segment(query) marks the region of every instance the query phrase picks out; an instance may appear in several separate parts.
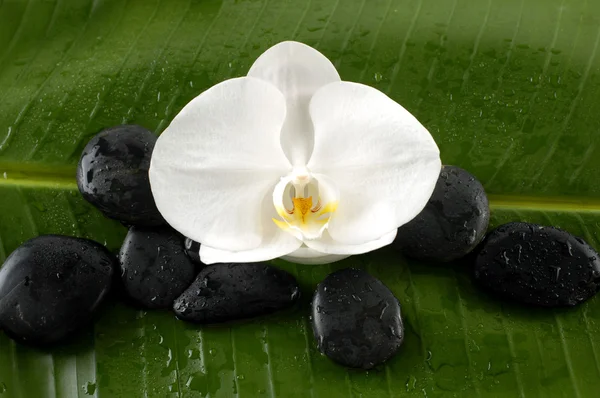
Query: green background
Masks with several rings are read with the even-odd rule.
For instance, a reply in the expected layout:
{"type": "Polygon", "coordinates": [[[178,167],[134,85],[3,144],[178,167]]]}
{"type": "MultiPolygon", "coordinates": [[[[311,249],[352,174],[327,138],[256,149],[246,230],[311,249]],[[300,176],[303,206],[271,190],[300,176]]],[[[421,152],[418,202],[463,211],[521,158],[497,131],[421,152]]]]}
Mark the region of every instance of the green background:
{"type": "MultiPolygon", "coordinates": [[[[75,187],[74,169],[85,142],[102,127],[135,122],[159,133],[188,101],[207,88],[227,78],[244,75],[255,58],[274,43],[291,38],[312,45],[333,60],[343,79],[365,83],[384,91],[418,117],[437,139],[444,163],[466,167],[483,182],[490,197],[493,225],[518,219],[563,227],[600,249],[600,109],[600,2],[593,0],[259,0],[0,0],[0,261],[26,239],[48,232],[89,237],[117,251],[126,230],[85,203],[75,187]]],[[[328,266],[308,266],[274,262],[298,276],[305,296],[298,308],[272,316],[229,326],[201,328],[178,321],[169,312],[144,312],[110,301],[92,328],[62,347],[41,351],[17,345],[0,333],[0,397],[292,397],[596,397],[600,388],[600,301],[596,298],[573,310],[551,310],[525,308],[491,299],[473,286],[466,261],[440,266],[407,261],[387,248],[328,266]],[[319,354],[308,323],[308,302],[316,284],[335,268],[361,266],[384,281],[401,301],[406,328],[406,340],[398,355],[385,365],[368,372],[345,370],[319,354]]]]}

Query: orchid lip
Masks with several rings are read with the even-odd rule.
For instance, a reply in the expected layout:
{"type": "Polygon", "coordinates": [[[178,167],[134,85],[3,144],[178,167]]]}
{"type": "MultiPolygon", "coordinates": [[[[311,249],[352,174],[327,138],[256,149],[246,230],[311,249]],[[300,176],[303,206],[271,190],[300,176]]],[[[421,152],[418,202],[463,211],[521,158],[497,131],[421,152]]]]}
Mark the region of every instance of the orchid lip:
{"type": "Polygon", "coordinates": [[[273,218],[274,223],[285,231],[292,234],[302,241],[317,239],[321,237],[337,207],[337,198],[327,198],[319,187],[322,182],[318,181],[306,167],[294,169],[288,176],[282,178],[274,191],[273,198],[274,205],[280,219],[273,218]]]}

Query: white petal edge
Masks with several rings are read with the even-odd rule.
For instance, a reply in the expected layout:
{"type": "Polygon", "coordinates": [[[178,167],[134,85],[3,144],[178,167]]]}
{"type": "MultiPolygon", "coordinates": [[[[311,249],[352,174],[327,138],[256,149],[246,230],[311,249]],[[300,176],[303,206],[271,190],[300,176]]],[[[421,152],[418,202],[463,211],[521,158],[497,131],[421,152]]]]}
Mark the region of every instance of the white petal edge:
{"type": "Polygon", "coordinates": [[[318,89],[332,82],[340,82],[340,76],[331,61],[318,51],[302,43],[291,41],[285,41],[274,46],[265,51],[254,63],[248,72],[248,76],[266,81],[277,87],[286,96],[288,114],[281,135],[281,144],[286,155],[294,166],[304,166],[309,158],[312,151],[314,141],[312,123],[309,116],[308,107],[311,98],[318,89]]]}
{"type": "Polygon", "coordinates": [[[286,114],[285,98],[274,86],[255,78],[238,78],[225,81],[209,89],[190,102],[178,115],[158,139],[153,152],[149,174],[153,195],[159,210],[167,222],[182,234],[209,247],[222,250],[241,251],[257,248],[268,234],[264,226],[272,225],[271,212],[264,212],[263,199],[271,194],[274,184],[280,176],[289,173],[290,165],[280,147],[279,136],[286,114]]]}
{"type": "Polygon", "coordinates": [[[328,231],[334,241],[350,245],[358,245],[373,241],[413,219],[425,206],[433,191],[441,169],[441,162],[438,148],[429,132],[408,111],[381,92],[371,87],[357,83],[337,82],[321,88],[313,97],[310,104],[310,112],[315,128],[315,144],[308,168],[314,173],[325,174],[335,182],[340,192],[339,207],[329,223],[328,231]]]}
{"type": "Polygon", "coordinates": [[[280,231],[264,242],[257,248],[245,251],[234,252],[212,248],[205,245],[201,245],[200,250],[200,256],[201,260],[204,264],[227,263],[255,262],[272,260],[286,255],[292,253],[300,247],[303,243],[284,231],[280,231]]]}
{"type": "Polygon", "coordinates": [[[289,255],[280,257],[284,260],[295,263],[309,265],[314,265],[327,264],[335,262],[340,261],[349,257],[349,255],[342,255],[328,254],[322,253],[310,248],[306,247],[301,247],[289,255]]]}
{"type": "Polygon", "coordinates": [[[370,252],[391,244],[394,240],[397,233],[397,229],[392,231],[375,240],[366,243],[355,245],[350,245],[337,242],[333,240],[327,231],[323,235],[320,239],[304,242],[308,247],[318,252],[333,255],[356,255],[370,252]]]}

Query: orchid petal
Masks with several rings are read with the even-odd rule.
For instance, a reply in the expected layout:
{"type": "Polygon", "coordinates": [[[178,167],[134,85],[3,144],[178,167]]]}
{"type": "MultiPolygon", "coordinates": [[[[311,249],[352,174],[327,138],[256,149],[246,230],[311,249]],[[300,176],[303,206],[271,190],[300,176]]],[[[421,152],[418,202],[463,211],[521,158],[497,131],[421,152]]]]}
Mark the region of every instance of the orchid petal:
{"type": "Polygon", "coordinates": [[[336,255],[354,255],[361,254],[376,250],[392,243],[395,238],[397,233],[397,229],[394,230],[377,239],[362,244],[354,245],[350,245],[337,242],[333,240],[327,231],[323,234],[321,238],[316,240],[307,241],[303,242],[310,248],[321,253],[336,255]]]}
{"type": "Polygon", "coordinates": [[[205,264],[236,262],[252,262],[267,261],[293,253],[296,250],[302,245],[302,242],[286,232],[279,230],[274,230],[274,233],[262,242],[260,246],[254,249],[236,252],[212,248],[205,245],[201,245],[200,250],[200,255],[201,261],[205,264]]]}
{"type": "Polygon", "coordinates": [[[309,158],[314,144],[313,127],[308,111],[308,106],[311,98],[318,89],[329,83],[341,81],[339,75],[332,63],[318,51],[302,43],[290,41],[286,41],[273,46],[261,55],[254,63],[250,69],[248,76],[258,78],[273,84],[283,93],[287,101],[287,117],[281,133],[281,145],[287,157],[294,166],[304,166],[309,158]]]}
{"type": "Polygon", "coordinates": [[[433,191],[441,169],[439,151],[429,132],[404,108],[376,89],[358,83],[336,82],[321,88],[313,97],[310,104],[310,113],[315,127],[315,145],[308,167],[313,173],[325,174],[335,182],[340,192],[340,201],[336,212],[330,221],[328,230],[332,240],[349,245],[359,245],[376,240],[414,218],[425,206],[433,191]]]}
{"type": "Polygon", "coordinates": [[[262,205],[262,212],[267,215],[263,220],[264,235],[261,244],[257,247],[249,250],[235,251],[224,249],[218,249],[205,245],[201,245],[199,254],[202,262],[206,264],[234,262],[252,262],[267,261],[292,253],[302,245],[302,241],[278,227],[272,222],[272,218],[276,217],[277,213],[273,205],[271,196],[267,195],[263,200],[262,205]]]}
{"type": "Polygon", "coordinates": [[[258,248],[276,229],[271,220],[272,212],[264,209],[264,198],[268,198],[272,209],[271,191],[279,177],[288,173],[291,167],[280,146],[279,135],[286,113],[285,98],[274,86],[255,78],[239,78],[225,81],[209,89],[190,102],[177,116],[159,138],[154,149],[149,173],[152,190],[158,209],[169,224],[184,235],[214,249],[237,251],[244,251],[258,248]]]}
{"type": "Polygon", "coordinates": [[[266,215],[261,220],[263,224],[263,238],[260,245],[252,249],[237,251],[226,248],[222,249],[211,247],[207,245],[201,245],[199,254],[202,262],[206,264],[234,262],[250,262],[267,261],[292,253],[302,245],[302,241],[280,228],[272,222],[272,218],[276,217],[277,213],[273,205],[272,199],[271,195],[267,195],[262,202],[262,213],[266,215]]]}
{"type": "Polygon", "coordinates": [[[320,264],[327,264],[342,260],[350,256],[347,254],[337,255],[339,254],[326,254],[315,250],[308,247],[301,247],[289,255],[283,256],[282,255],[282,259],[291,262],[301,264],[309,264],[313,265],[320,264]]]}

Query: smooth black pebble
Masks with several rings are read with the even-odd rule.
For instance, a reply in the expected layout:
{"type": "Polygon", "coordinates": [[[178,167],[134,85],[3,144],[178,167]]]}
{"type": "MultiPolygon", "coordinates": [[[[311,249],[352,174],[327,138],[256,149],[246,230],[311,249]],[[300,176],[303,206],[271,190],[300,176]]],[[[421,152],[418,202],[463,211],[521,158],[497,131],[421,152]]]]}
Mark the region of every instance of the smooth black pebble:
{"type": "Polygon", "coordinates": [[[296,302],[300,294],[299,287],[294,277],[287,272],[263,263],[237,263],[235,264],[217,264],[206,266],[199,274],[194,282],[175,302],[173,308],[178,318],[183,320],[201,324],[218,323],[264,315],[290,307],[296,302]]]}
{"type": "Polygon", "coordinates": [[[200,258],[199,252],[200,250],[200,243],[186,237],[184,243],[185,251],[192,261],[193,261],[197,264],[203,264],[200,258]]]}
{"type": "Polygon", "coordinates": [[[134,125],[123,125],[104,130],[91,139],[86,146],[80,159],[77,169],[77,183],[80,191],[84,198],[104,213],[107,217],[115,219],[131,225],[139,225],[150,226],[164,224],[164,220],[158,210],[154,201],[151,190],[148,173],[152,153],[157,137],[148,130],[142,127],[134,125]]]}
{"type": "Polygon", "coordinates": [[[399,302],[388,288],[380,281],[362,270],[347,268],[333,273],[326,277],[318,286],[312,302],[312,321],[313,331],[320,351],[334,361],[347,367],[369,369],[388,360],[397,352],[403,342],[404,332],[399,302]]]}
{"type": "Polygon", "coordinates": [[[116,266],[116,258],[103,246],[90,240],[56,235],[47,235],[31,239],[18,248],[9,256],[0,270],[0,327],[18,341],[36,345],[45,345],[57,342],[89,323],[95,311],[109,291],[116,266]]]}
{"type": "Polygon", "coordinates": [[[574,306],[590,298],[600,290],[600,262],[598,253],[583,240],[565,231],[555,228],[520,222],[513,222],[499,227],[488,234],[478,250],[474,265],[474,276],[478,284],[486,290],[508,299],[523,303],[547,307],[566,306],[574,306]]]}
{"type": "Polygon", "coordinates": [[[185,252],[182,235],[168,227],[152,228],[146,227],[131,227],[120,250],[119,257],[123,284],[127,295],[140,305],[148,309],[170,308],[176,298],[184,292],[192,283],[197,273],[195,265],[185,252]]]}
{"type": "Polygon", "coordinates": [[[488,227],[490,215],[488,200],[482,185],[475,177],[463,169],[455,166],[444,166],[441,172],[432,196],[421,213],[408,223],[400,227],[393,245],[408,256],[416,259],[443,262],[451,261],[465,256],[472,251],[483,238],[488,227]]]}

